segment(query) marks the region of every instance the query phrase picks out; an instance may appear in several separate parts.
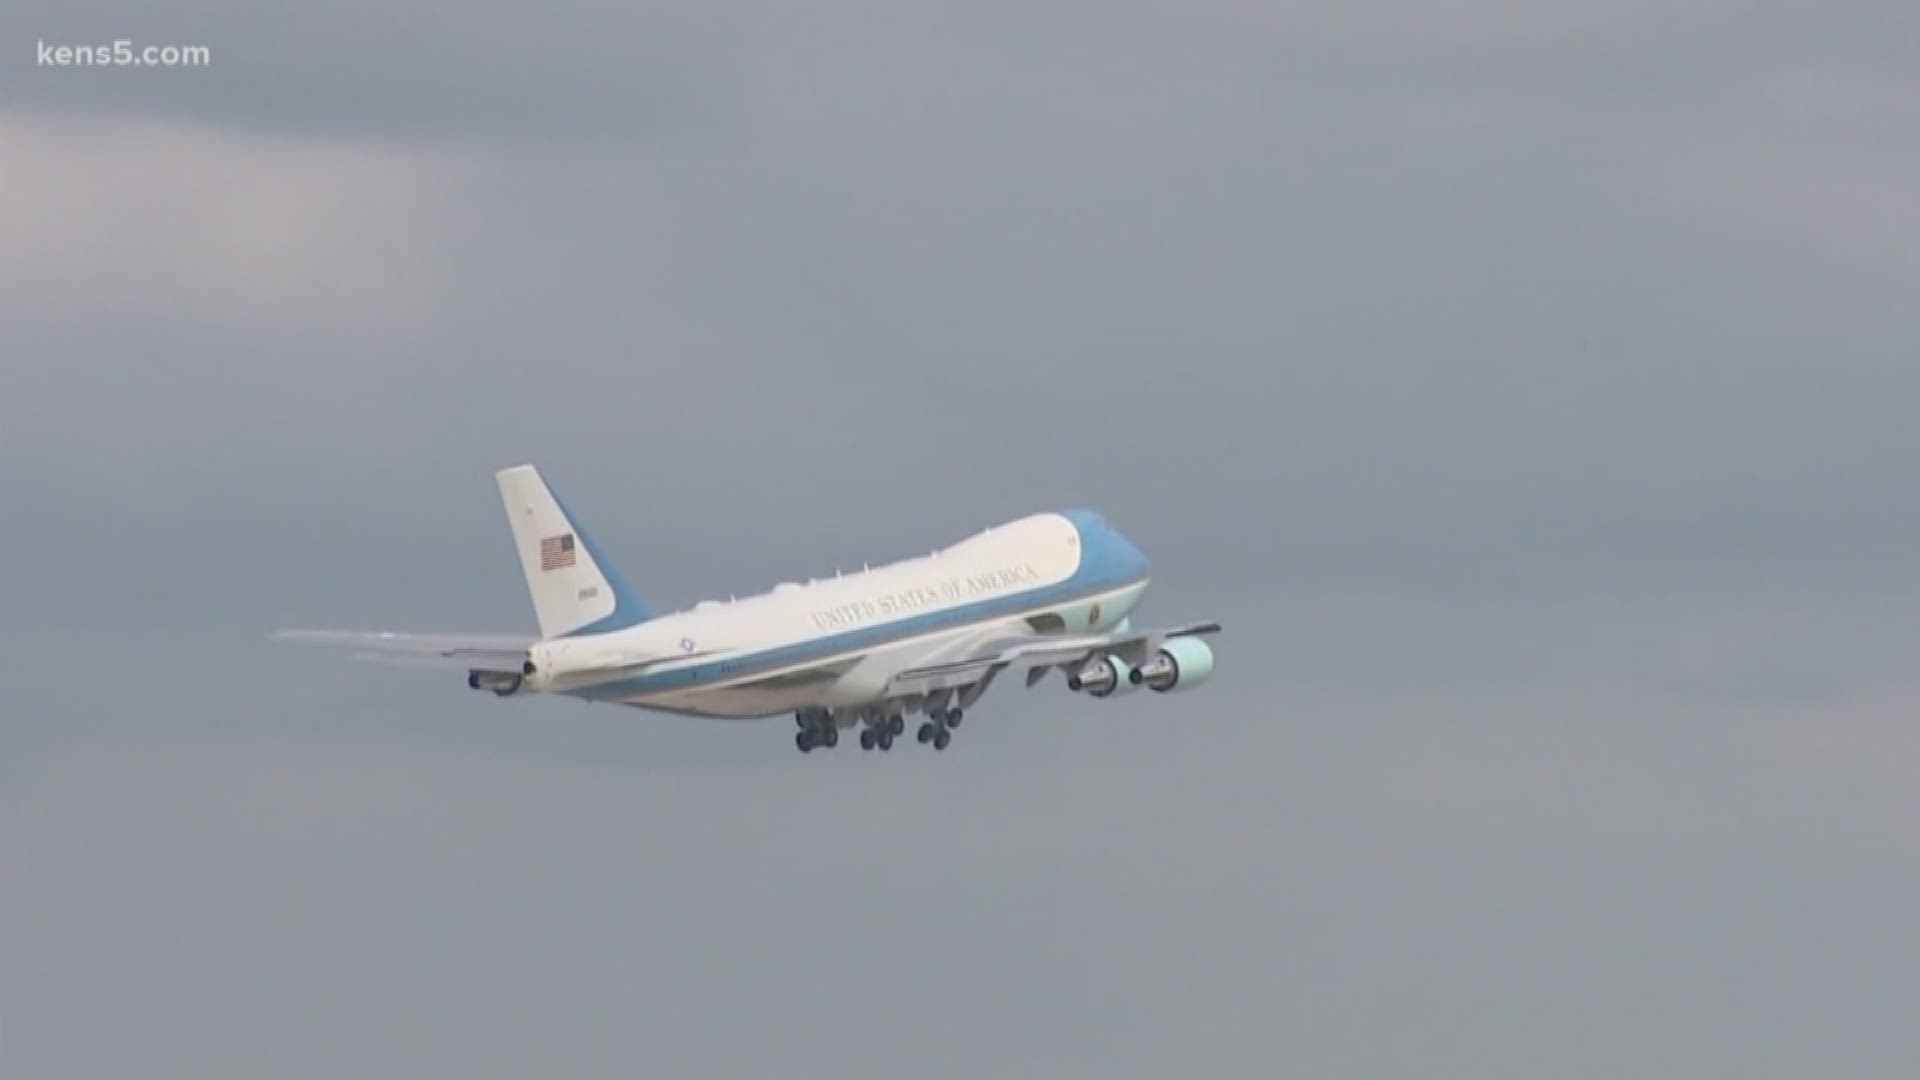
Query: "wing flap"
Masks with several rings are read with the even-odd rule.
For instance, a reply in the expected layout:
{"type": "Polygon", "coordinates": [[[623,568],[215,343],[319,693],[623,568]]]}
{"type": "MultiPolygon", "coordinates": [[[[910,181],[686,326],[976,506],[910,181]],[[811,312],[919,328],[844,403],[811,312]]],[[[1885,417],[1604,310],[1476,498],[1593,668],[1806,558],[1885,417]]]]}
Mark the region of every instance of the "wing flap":
{"type": "MultiPolygon", "coordinates": [[[[1218,622],[1204,622],[1164,629],[1088,635],[1055,635],[1029,634],[983,640],[956,657],[905,669],[895,674],[887,686],[891,694],[921,692],[966,685],[1007,667],[1039,670],[1043,677],[1046,667],[1083,662],[1096,655],[1117,653],[1133,662],[1169,638],[1216,633],[1222,628],[1218,622]]],[[[1039,679],[1029,674],[1027,685],[1033,686],[1039,679]]]]}

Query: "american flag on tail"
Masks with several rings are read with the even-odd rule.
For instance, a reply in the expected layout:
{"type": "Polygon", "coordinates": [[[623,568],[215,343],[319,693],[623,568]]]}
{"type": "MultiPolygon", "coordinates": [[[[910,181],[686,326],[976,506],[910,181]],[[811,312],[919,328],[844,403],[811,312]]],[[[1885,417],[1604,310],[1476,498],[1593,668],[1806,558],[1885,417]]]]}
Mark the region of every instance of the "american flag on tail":
{"type": "Polygon", "coordinates": [[[576,547],[574,534],[568,533],[557,536],[542,538],[540,542],[540,562],[542,571],[550,571],[576,565],[576,547]]]}

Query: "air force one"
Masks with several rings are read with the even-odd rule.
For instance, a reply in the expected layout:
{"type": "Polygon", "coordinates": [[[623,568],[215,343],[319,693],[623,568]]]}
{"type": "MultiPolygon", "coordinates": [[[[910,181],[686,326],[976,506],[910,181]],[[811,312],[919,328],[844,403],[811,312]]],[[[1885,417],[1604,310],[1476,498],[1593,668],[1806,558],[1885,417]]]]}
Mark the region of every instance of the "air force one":
{"type": "Polygon", "coordinates": [[[698,717],[746,719],[792,714],[799,726],[794,743],[801,752],[838,746],[840,732],[858,727],[861,748],[887,750],[917,715],[917,741],[944,751],[967,709],[1009,668],[1022,670],[1029,689],[1058,667],[1070,689],[1100,699],[1145,688],[1162,692],[1198,687],[1214,672],[1214,654],[1204,637],[1221,629],[1212,621],[1158,630],[1133,630],[1129,617],[1150,582],[1146,557],[1095,512],[1080,509],[1038,514],[997,526],[929,555],[727,601],[702,601],[689,610],[656,615],[637,596],[607,556],[529,464],[495,474],[539,623],[539,637],[313,630],[281,630],[280,639],[347,646],[366,659],[466,670],[468,687],[503,697],[539,692],[698,717]]]}

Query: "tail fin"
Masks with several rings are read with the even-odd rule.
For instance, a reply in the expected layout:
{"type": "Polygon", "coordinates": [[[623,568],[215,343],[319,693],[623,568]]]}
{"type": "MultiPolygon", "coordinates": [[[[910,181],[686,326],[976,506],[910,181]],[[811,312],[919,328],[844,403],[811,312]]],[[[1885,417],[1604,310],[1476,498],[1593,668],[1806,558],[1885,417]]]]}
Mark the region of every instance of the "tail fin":
{"type": "Polygon", "coordinates": [[[530,464],[499,471],[496,476],[543,638],[612,631],[635,625],[653,615],[631,590],[617,570],[530,464]]]}

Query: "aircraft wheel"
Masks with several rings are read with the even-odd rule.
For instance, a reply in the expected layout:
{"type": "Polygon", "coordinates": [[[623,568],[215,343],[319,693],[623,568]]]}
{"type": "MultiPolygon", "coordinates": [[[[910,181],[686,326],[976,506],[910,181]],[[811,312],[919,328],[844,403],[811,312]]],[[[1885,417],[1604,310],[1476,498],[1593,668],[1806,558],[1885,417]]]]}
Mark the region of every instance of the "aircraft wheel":
{"type": "Polygon", "coordinates": [[[951,739],[951,735],[946,730],[937,730],[933,736],[933,745],[936,750],[944,750],[948,745],[951,739]]]}
{"type": "Polygon", "coordinates": [[[876,743],[876,737],[875,732],[871,729],[864,729],[860,735],[860,745],[863,750],[872,750],[876,743]]]}
{"type": "Polygon", "coordinates": [[[814,747],[814,740],[810,731],[802,730],[796,734],[795,743],[798,750],[803,754],[811,752],[814,747]]]}
{"type": "Polygon", "coordinates": [[[956,707],[949,709],[944,719],[945,726],[949,728],[956,728],[960,726],[963,714],[961,708],[956,707]]]}
{"type": "Polygon", "coordinates": [[[828,727],[822,731],[817,740],[822,746],[831,749],[837,747],[838,739],[838,732],[836,728],[828,727]]]}
{"type": "Polygon", "coordinates": [[[923,723],[917,730],[916,737],[919,743],[926,744],[933,740],[935,729],[931,723],[923,723]]]}
{"type": "Polygon", "coordinates": [[[876,742],[879,749],[883,751],[889,751],[892,747],[894,738],[890,729],[883,731],[877,735],[876,742]]]}
{"type": "Polygon", "coordinates": [[[896,737],[903,735],[905,728],[905,724],[903,716],[896,713],[891,716],[889,722],[889,732],[891,736],[896,737]]]}

